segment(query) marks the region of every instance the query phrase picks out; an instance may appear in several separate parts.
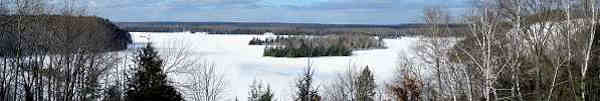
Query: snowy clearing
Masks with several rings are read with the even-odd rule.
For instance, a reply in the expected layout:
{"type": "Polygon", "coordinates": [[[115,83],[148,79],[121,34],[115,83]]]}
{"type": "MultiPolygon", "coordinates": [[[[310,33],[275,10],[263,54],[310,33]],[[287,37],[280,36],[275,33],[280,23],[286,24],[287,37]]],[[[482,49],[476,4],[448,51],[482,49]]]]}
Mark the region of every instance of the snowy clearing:
{"type": "MultiPolygon", "coordinates": [[[[335,77],[336,73],[342,72],[348,68],[349,64],[355,68],[360,68],[367,65],[374,70],[377,82],[381,83],[386,80],[390,80],[393,75],[393,71],[396,66],[397,59],[400,52],[408,52],[405,54],[411,54],[413,48],[418,38],[386,39],[384,41],[388,49],[381,49],[354,51],[352,56],[317,57],[311,58],[285,58],[263,57],[263,52],[264,46],[256,45],[248,45],[248,42],[254,37],[273,37],[265,35],[236,35],[192,34],[184,32],[163,33],[153,32],[131,32],[134,42],[134,46],[150,42],[158,49],[185,48],[189,51],[186,53],[188,57],[198,58],[198,61],[207,61],[215,64],[223,72],[228,83],[226,91],[226,99],[238,98],[241,100],[245,100],[247,96],[249,86],[254,79],[261,80],[271,85],[276,95],[276,99],[288,99],[293,92],[293,82],[307,64],[309,59],[316,72],[317,85],[320,86],[324,83],[335,77]]],[[[183,82],[185,78],[178,78],[176,77],[174,81],[183,82]]]]}

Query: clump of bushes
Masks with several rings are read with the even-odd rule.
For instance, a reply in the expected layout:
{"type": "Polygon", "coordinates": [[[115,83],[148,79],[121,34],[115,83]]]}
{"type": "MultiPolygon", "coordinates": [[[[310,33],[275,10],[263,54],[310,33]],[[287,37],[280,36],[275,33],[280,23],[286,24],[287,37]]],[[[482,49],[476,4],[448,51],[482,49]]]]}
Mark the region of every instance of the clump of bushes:
{"type": "Polygon", "coordinates": [[[265,41],[263,40],[261,40],[257,38],[254,38],[250,40],[249,45],[264,45],[265,41]]]}
{"type": "Polygon", "coordinates": [[[267,39],[263,40],[258,38],[254,38],[250,40],[249,45],[266,45],[274,42],[275,39],[267,39]]]}

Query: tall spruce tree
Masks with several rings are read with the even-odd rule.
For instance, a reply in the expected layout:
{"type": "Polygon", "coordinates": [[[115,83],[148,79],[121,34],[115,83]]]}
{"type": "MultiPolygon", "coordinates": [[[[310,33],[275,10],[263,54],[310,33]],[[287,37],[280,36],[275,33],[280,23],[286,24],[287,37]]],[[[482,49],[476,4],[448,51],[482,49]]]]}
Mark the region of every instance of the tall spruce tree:
{"type": "Polygon", "coordinates": [[[321,97],[317,89],[313,88],[313,79],[314,71],[310,65],[310,63],[309,62],[309,66],[306,67],[303,73],[296,83],[296,87],[298,88],[297,92],[296,101],[321,101],[321,97]]]}
{"type": "Polygon", "coordinates": [[[129,101],[183,101],[182,95],[172,86],[168,83],[167,76],[162,70],[163,62],[159,57],[157,52],[151,44],[147,44],[147,46],[139,50],[137,55],[135,59],[137,66],[134,70],[135,72],[134,76],[128,79],[128,88],[126,98],[129,101]]]}
{"type": "Polygon", "coordinates": [[[366,66],[362,71],[355,82],[357,94],[356,95],[356,99],[359,101],[374,101],[374,99],[373,99],[376,93],[375,90],[376,90],[376,86],[375,81],[373,75],[368,66],[366,66]]]}

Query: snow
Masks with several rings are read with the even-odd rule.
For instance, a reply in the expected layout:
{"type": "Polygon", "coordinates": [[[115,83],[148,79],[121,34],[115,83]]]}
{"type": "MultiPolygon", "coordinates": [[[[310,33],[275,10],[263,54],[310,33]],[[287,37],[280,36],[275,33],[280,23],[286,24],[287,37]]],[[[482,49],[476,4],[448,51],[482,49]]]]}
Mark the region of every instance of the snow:
{"type": "Polygon", "coordinates": [[[255,37],[273,37],[273,35],[238,35],[226,34],[222,35],[206,34],[194,34],[183,32],[162,33],[156,32],[132,32],[133,39],[134,43],[141,44],[151,42],[159,49],[172,48],[186,48],[190,51],[188,56],[199,58],[203,61],[208,61],[213,63],[224,73],[228,83],[227,92],[225,98],[230,100],[237,97],[241,100],[245,100],[247,98],[249,86],[254,79],[261,80],[271,85],[276,95],[276,99],[282,100],[289,99],[294,92],[293,83],[296,78],[307,64],[309,59],[313,67],[316,68],[316,82],[318,86],[324,86],[324,83],[329,82],[338,73],[343,71],[348,68],[349,64],[358,69],[367,65],[374,70],[377,82],[381,83],[387,80],[391,80],[397,60],[399,52],[410,52],[412,47],[416,44],[417,38],[385,39],[384,40],[388,48],[381,49],[354,51],[352,56],[315,57],[311,58],[286,58],[262,57],[264,46],[253,45],[255,46],[248,45],[249,40],[255,37]]]}

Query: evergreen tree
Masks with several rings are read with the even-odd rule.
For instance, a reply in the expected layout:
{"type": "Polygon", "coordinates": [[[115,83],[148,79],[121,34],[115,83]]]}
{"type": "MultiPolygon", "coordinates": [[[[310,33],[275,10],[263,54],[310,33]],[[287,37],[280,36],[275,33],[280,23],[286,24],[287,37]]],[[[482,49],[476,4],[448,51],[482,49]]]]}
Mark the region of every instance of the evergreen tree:
{"type": "Polygon", "coordinates": [[[126,99],[129,101],[182,101],[183,99],[181,94],[177,91],[175,87],[171,86],[167,80],[167,75],[162,71],[163,61],[159,57],[157,51],[150,45],[152,44],[147,44],[147,46],[139,50],[135,60],[137,67],[133,69],[135,70],[134,76],[128,79],[128,89],[126,93],[126,99]]]}
{"type": "Polygon", "coordinates": [[[267,86],[266,90],[264,91],[258,100],[259,101],[272,101],[274,96],[272,91],[270,87],[271,86],[267,86]]]}
{"type": "Polygon", "coordinates": [[[376,86],[375,81],[373,75],[368,66],[364,68],[358,77],[358,78],[355,82],[357,94],[356,95],[357,100],[360,101],[374,101],[374,99],[373,99],[376,93],[375,90],[376,90],[376,86]]]}
{"type": "Polygon", "coordinates": [[[252,84],[251,86],[250,84],[250,89],[249,94],[248,101],[258,101],[259,98],[261,94],[260,89],[262,89],[262,85],[256,82],[258,81],[254,80],[252,84]]]}
{"type": "Polygon", "coordinates": [[[264,87],[262,83],[262,82],[253,81],[253,83],[254,84],[250,85],[250,89],[248,101],[272,101],[273,99],[273,93],[269,85],[265,88],[264,87]]]}
{"type": "Polygon", "coordinates": [[[120,87],[115,85],[112,85],[114,86],[110,86],[105,92],[104,91],[105,95],[102,101],[122,101],[121,96],[122,93],[120,87]]]}
{"type": "Polygon", "coordinates": [[[311,66],[309,65],[304,71],[301,78],[296,82],[296,87],[298,88],[296,101],[319,101],[321,100],[321,96],[319,96],[318,90],[317,90],[313,88],[313,78],[314,72],[311,66]]]}

